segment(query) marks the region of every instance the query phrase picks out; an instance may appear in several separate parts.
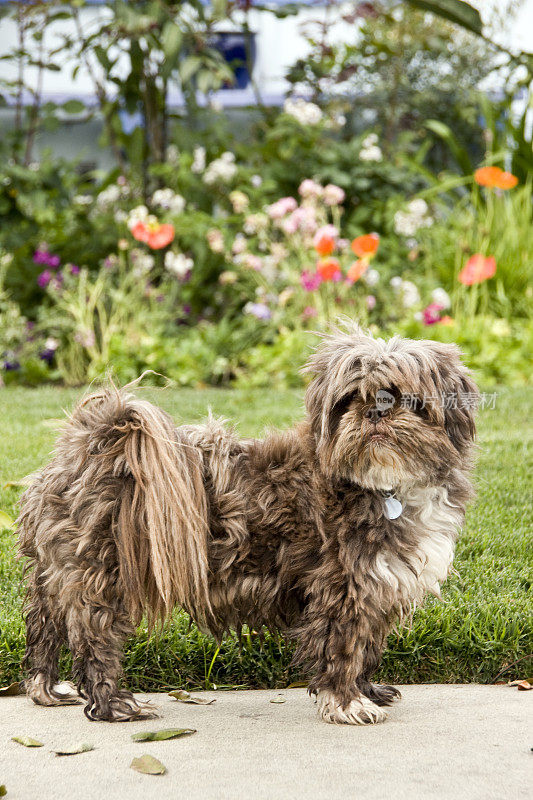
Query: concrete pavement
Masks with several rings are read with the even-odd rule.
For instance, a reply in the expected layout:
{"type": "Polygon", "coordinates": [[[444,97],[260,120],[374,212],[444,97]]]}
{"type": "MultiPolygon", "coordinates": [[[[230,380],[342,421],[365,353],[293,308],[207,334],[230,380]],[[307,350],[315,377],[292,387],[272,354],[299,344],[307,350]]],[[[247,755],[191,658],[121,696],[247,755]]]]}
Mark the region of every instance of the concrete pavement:
{"type": "Polygon", "coordinates": [[[164,695],[138,695],[158,703],[160,719],[123,724],[91,723],[84,718],[82,707],[42,708],[32,704],[24,697],[0,697],[0,784],[6,784],[8,800],[142,800],[292,800],[322,798],[353,798],[369,800],[453,800],[519,800],[532,797],[533,779],[533,694],[504,686],[423,685],[402,687],[403,699],[395,704],[386,723],[368,727],[330,726],[318,720],[313,702],[303,689],[285,690],[285,704],[269,703],[279,691],[206,692],[204,696],[217,698],[210,706],[183,705],[164,695]],[[198,733],[182,739],[139,744],[130,740],[134,732],[177,727],[197,728],[198,733]],[[129,768],[133,758],[148,753],[160,759],[169,771],[163,776],[142,775],[129,768]],[[57,758],[50,750],[80,742],[94,743],[95,750],[78,755],[57,758]],[[44,742],[44,747],[28,749],[11,741],[13,735],[27,735],[44,742]]]}

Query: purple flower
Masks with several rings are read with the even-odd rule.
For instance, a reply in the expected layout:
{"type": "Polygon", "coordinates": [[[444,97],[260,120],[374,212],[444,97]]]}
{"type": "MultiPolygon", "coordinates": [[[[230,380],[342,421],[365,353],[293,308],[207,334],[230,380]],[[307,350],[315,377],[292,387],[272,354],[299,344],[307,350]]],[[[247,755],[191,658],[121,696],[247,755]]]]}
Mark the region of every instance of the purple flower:
{"type": "Polygon", "coordinates": [[[312,273],[307,270],[303,270],[300,276],[300,281],[302,286],[305,290],[309,292],[314,291],[319,287],[322,282],[322,277],[317,273],[312,273]]]}
{"type": "Polygon", "coordinates": [[[245,307],[245,312],[250,314],[261,320],[269,320],[272,315],[271,311],[267,305],[263,303],[247,303],[245,307]]]}
{"type": "Polygon", "coordinates": [[[37,264],[46,266],[52,269],[57,269],[60,264],[60,257],[56,255],[50,253],[46,250],[36,250],[33,256],[33,261],[37,264]]]}
{"type": "Polygon", "coordinates": [[[47,287],[52,279],[53,276],[51,271],[47,269],[40,273],[37,279],[38,285],[43,289],[47,287]]]}
{"type": "Polygon", "coordinates": [[[74,264],[71,264],[70,267],[70,273],[73,275],[78,275],[80,272],[80,267],[74,264]]]}
{"type": "Polygon", "coordinates": [[[191,312],[191,306],[188,304],[184,304],[182,308],[183,313],[187,315],[189,315],[191,312]]]}
{"type": "Polygon", "coordinates": [[[39,354],[40,359],[47,362],[49,364],[51,363],[54,357],[55,353],[55,349],[49,348],[44,348],[39,354]]]}
{"type": "Polygon", "coordinates": [[[6,359],[3,363],[3,369],[6,371],[16,371],[20,369],[20,362],[14,358],[12,360],[6,359]]]}

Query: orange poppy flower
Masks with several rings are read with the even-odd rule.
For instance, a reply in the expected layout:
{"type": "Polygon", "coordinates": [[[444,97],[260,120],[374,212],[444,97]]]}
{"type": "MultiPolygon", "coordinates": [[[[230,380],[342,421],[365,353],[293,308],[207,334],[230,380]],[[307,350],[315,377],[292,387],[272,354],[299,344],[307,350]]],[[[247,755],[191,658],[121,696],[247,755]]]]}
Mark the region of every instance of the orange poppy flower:
{"type": "Polygon", "coordinates": [[[347,276],[348,280],[354,283],[361,278],[368,268],[369,264],[368,259],[359,259],[351,264],[347,272],[347,276]]]}
{"type": "Polygon", "coordinates": [[[357,237],[352,241],[351,246],[352,251],[360,258],[366,257],[369,258],[375,255],[378,249],[380,237],[377,233],[371,233],[357,237]]]}
{"type": "Polygon", "coordinates": [[[488,166],[477,169],[474,174],[475,181],[481,186],[489,188],[497,188],[503,190],[507,190],[515,187],[518,182],[518,178],[511,173],[505,172],[500,168],[496,166],[488,166]]]}
{"type": "Polygon", "coordinates": [[[131,230],[132,235],[137,240],[146,243],[150,248],[155,250],[164,248],[173,241],[175,234],[175,230],[173,224],[166,224],[154,223],[146,224],[140,220],[131,230]]]}
{"type": "Polygon", "coordinates": [[[444,315],[446,316],[441,317],[439,321],[439,324],[443,325],[450,326],[454,325],[454,321],[453,318],[448,315],[444,315]]]}
{"type": "Polygon", "coordinates": [[[506,190],[514,188],[518,183],[518,178],[514,175],[512,173],[503,171],[499,176],[498,182],[495,187],[502,190],[506,190]]]}
{"type": "Polygon", "coordinates": [[[335,249],[335,239],[327,234],[323,234],[318,237],[314,243],[315,249],[319,255],[323,257],[331,254],[335,249]]]}
{"type": "Polygon", "coordinates": [[[494,276],[496,269],[496,262],[494,257],[487,257],[478,253],[470,257],[461,271],[458,276],[458,280],[463,284],[468,286],[474,284],[482,282],[494,276]]]}
{"type": "Polygon", "coordinates": [[[340,278],[341,272],[339,260],[335,258],[327,258],[317,263],[317,272],[325,282],[340,278]]]}

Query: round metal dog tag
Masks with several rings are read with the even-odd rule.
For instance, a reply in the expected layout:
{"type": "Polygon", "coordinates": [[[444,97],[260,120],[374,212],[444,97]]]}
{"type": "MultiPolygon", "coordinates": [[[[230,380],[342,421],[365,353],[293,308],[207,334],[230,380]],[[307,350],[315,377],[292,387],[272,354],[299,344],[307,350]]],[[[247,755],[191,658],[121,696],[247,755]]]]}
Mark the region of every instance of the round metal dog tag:
{"type": "Polygon", "coordinates": [[[402,513],[403,509],[401,502],[394,497],[389,496],[385,498],[385,514],[388,519],[391,520],[397,519],[402,513]]]}

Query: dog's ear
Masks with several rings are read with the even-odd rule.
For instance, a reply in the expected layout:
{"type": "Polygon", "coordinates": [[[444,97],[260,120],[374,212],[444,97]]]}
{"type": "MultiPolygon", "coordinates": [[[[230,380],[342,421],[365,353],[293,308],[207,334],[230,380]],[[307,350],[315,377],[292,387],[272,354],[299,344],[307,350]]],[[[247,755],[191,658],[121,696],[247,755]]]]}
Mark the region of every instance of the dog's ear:
{"type": "Polygon", "coordinates": [[[305,395],[305,404],[312,428],[317,440],[329,440],[335,433],[341,419],[358,389],[362,373],[363,360],[370,354],[375,343],[371,336],[366,335],[355,322],[345,321],[342,328],[333,328],[331,332],[323,336],[319,345],[301,371],[313,376],[305,395]]]}
{"type": "Polygon", "coordinates": [[[436,366],[432,373],[432,379],[442,402],[442,409],[444,417],[444,427],[454,447],[461,453],[465,452],[470,448],[476,432],[475,416],[479,405],[480,395],[478,388],[462,361],[460,349],[456,345],[430,341],[425,344],[436,366]]]}

